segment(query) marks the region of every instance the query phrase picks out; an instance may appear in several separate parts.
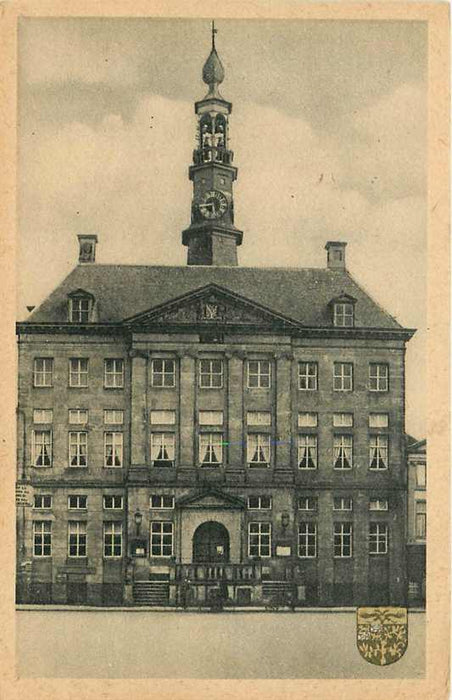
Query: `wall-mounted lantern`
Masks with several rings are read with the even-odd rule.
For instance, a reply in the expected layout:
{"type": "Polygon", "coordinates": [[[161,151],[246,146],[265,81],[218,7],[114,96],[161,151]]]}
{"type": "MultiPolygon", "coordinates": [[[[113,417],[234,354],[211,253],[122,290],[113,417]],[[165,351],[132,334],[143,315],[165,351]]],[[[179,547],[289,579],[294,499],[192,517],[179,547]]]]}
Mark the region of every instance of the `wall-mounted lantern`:
{"type": "Polygon", "coordinates": [[[284,511],[281,515],[281,525],[284,532],[288,527],[290,523],[290,516],[288,512],[284,511]]]}
{"type": "Polygon", "coordinates": [[[138,537],[140,533],[141,526],[143,517],[142,513],[138,510],[137,510],[134,515],[134,519],[136,527],[136,536],[138,537]]]}

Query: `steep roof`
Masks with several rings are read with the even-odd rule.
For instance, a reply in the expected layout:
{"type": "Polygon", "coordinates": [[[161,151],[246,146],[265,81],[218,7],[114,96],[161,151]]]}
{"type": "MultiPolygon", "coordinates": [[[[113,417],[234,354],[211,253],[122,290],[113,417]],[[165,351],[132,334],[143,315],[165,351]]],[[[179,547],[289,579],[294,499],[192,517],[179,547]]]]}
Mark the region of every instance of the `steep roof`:
{"type": "Polygon", "coordinates": [[[264,268],[209,266],[147,266],[94,264],[77,266],[37,309],[28,317],[27,322],[40,323],[63,323],[67,321],[67,301],[69,293],[81,289],[93,295],[96,301],[98,323],[119,322],[211,284],[217,285],[308,327],[326,327],[331,325],[331,312],[328,306],[331,300],[345,293],[356,299],[355,327],[402,330],[402,326],[373,300],[353,279],[347,271],[311,268],[264,268]]]}

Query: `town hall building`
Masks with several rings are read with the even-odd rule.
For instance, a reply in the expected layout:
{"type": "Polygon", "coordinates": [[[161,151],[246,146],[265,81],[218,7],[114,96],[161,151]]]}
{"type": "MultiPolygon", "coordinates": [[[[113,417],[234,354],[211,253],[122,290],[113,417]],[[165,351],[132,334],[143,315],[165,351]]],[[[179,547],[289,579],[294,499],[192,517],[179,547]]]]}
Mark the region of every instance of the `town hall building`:
{"type": "Polygon", "coordinates": [[[19,351],[18,450],[18,487],[22,495],[17,510],[18,553],[17,594],[18,602],[90,604],[204,605],[221,594],[224,604],[259,605],[278,597],[300,606],[397,605],[406,603],[407,470],[405,448],[405,345],[415,331],[403,328],[360,287],[347,270],[345,241],[328,241],[323,269],[239,267],[237,255],[244,233],[235,225],[233,188],[238,175],[228,137],[232,106],[218,91],[225,75],[214,44],[202,72],[209,92],[195,106],[198,133],[188,176],[194,185],[190,223],[181,235],[187,250],[187,266],[100,265],[96,261],[97,236],[79,235],[79,262],[65,280],[17,328],[19,351]]]}

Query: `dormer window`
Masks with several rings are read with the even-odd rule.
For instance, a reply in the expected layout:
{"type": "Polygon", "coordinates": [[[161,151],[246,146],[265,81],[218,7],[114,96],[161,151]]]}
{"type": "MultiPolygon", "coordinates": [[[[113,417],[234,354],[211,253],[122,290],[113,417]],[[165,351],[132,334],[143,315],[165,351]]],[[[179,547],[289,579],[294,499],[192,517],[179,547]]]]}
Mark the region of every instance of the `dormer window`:
{"type": "Polygon", "coordinates": [[[346,328],[354,327],[355,323],[355,306],[356,300],[348,295],[342,293],[342,295],[334,299],[329,303],[332,310],[332,314],[333,326],[338,327],[346,328]]]}
{"type": "Polygon", "coordinates": [[[90,294],[79,292],[69,295],[69,321],[72,323],[81,323],[79,324],[89,323],[92,319],[93,298],[90,294]]]}

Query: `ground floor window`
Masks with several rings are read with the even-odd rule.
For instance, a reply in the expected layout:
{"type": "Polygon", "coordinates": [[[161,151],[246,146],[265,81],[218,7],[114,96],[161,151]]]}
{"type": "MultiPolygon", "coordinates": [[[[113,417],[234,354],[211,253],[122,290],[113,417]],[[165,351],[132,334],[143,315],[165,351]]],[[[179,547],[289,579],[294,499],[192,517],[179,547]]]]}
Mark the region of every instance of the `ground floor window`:
{"type": "Polygon", "coordinates": [[[68,557],[87,557],[87,543],[86,522],[70,521],[68,524],[68,557]]]}
{"type": "Polygon", "coordinates": [[[104,557],[107,558],[122,557],[122,523],[118,522],[106,522],[104,525],[104,557]]]}
{"type": "Polygon", "coordinates": [[[151,521],[151,556],[158,557],[169,557],[173,555],[173,523],[165,521],[151,521]]]}
{"type": "Polygon", "coordinates": [[[352,556],[352,523],[334,523],[334,557],[339,558],[347,558],[352,556]]]}
{"type": "Polygon", "coordinates": [[[49,557],[52,553],[52,523],[49,521],[34,521],[33,526],[33,553],[35,557],[49,557]]]}
{"type": "Polygon", "coordinates": [[[248,546],[248,555],[251,557],[271,557],[271,523],[255,522],[249,523],[248,546]]]}
{"type": "Polygon", "coordinates": [[[300,522],[298,530],[298,556],[304,558],[315,558],[317,554],[317,528],[316,523],[306,522],[300,522]]]}
{"type": "Polygon", "coordinates": [[[387,554],[388,550],[388,526],[384,523],[370,523],[369,528],[369,554],[387,554]]]}

